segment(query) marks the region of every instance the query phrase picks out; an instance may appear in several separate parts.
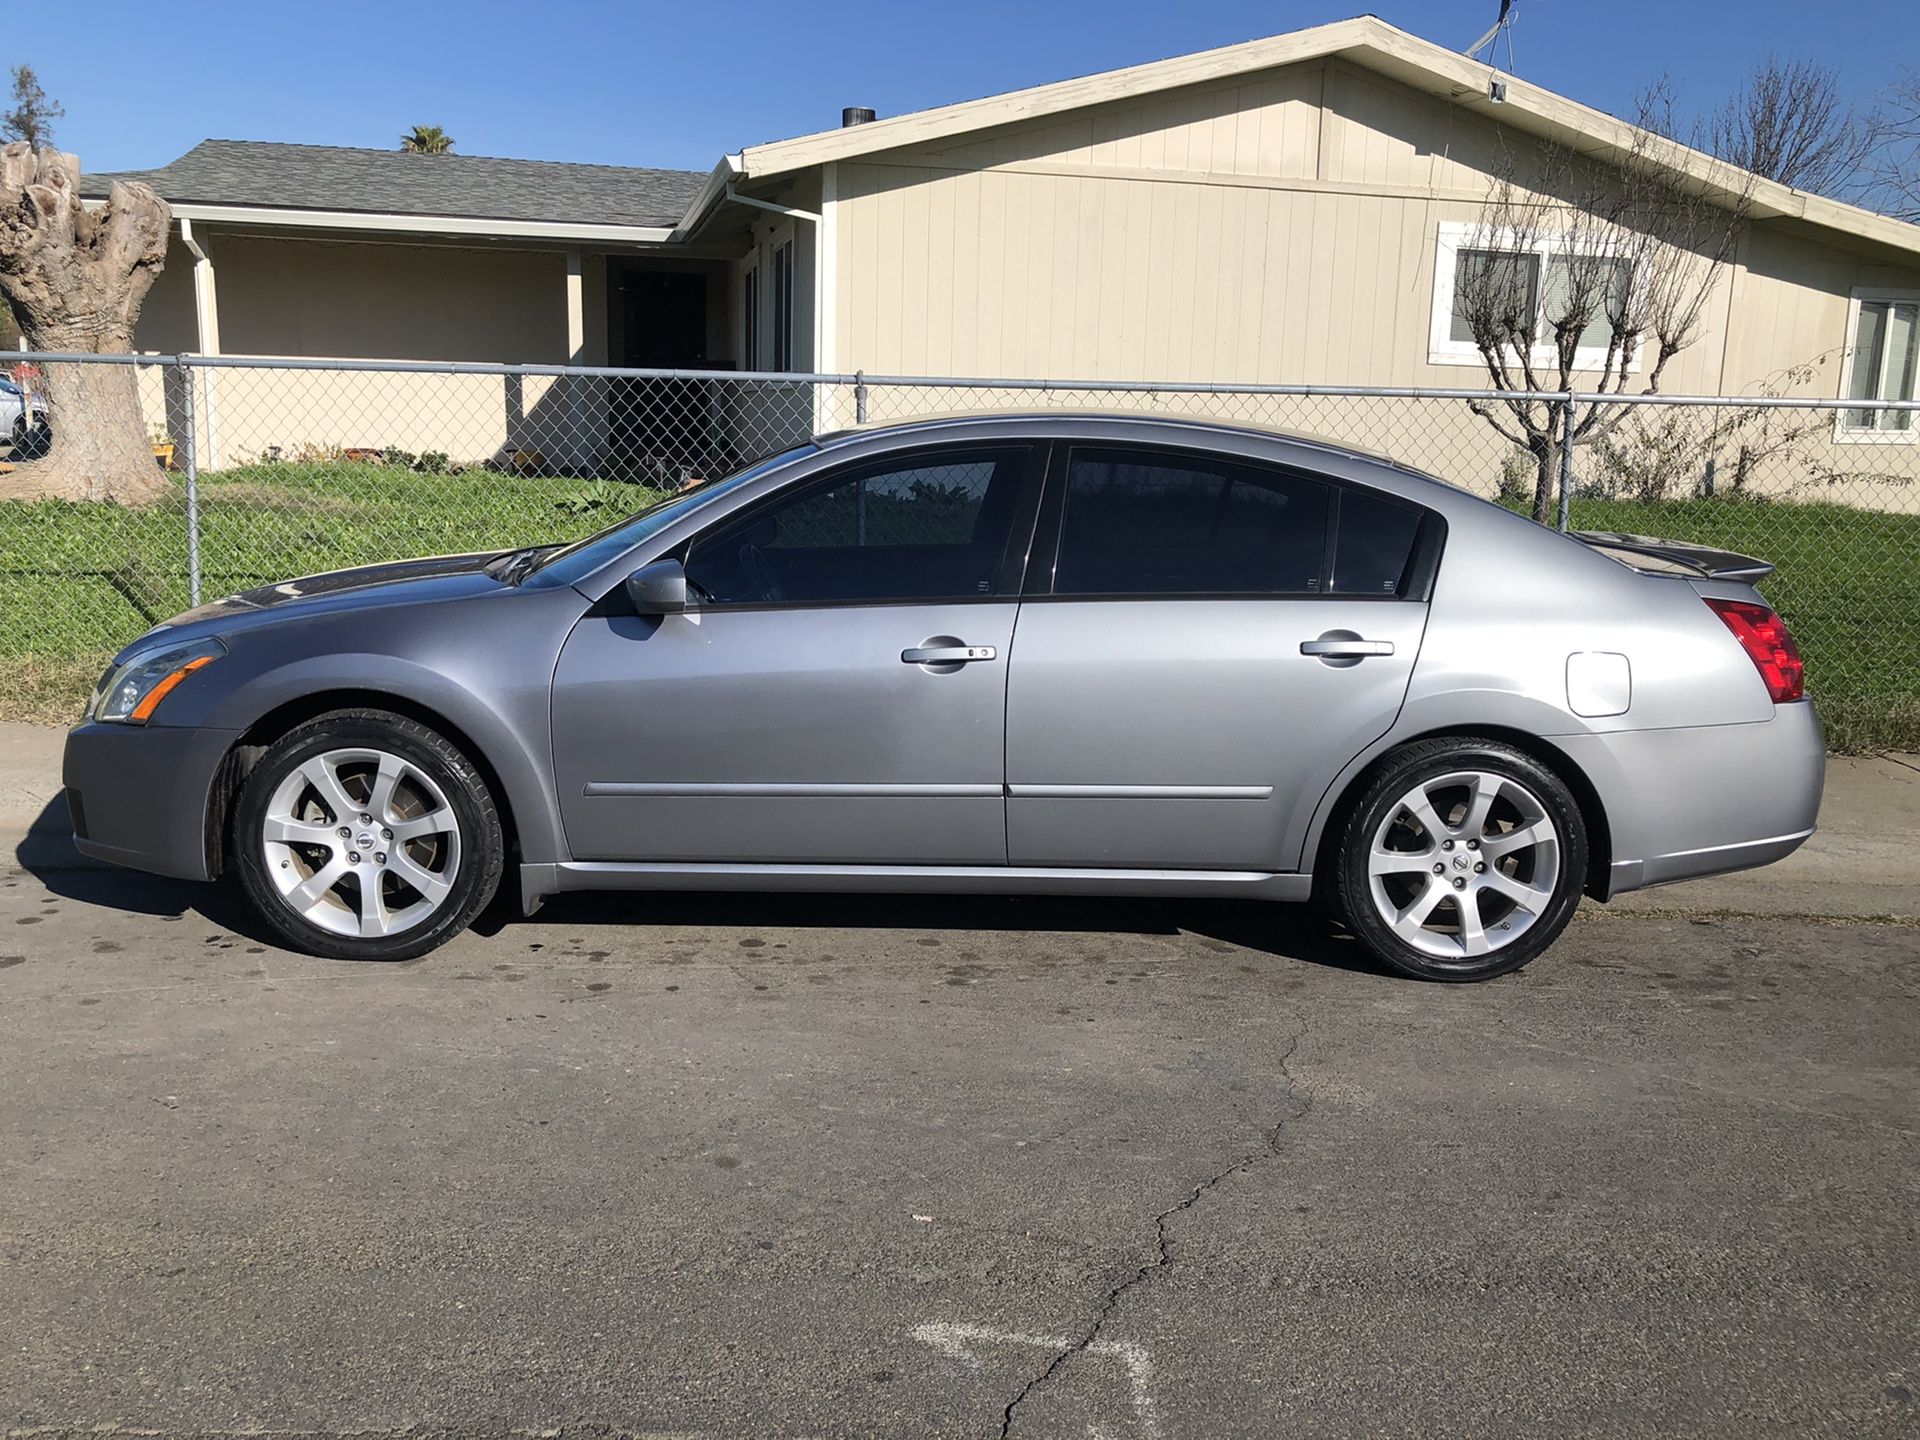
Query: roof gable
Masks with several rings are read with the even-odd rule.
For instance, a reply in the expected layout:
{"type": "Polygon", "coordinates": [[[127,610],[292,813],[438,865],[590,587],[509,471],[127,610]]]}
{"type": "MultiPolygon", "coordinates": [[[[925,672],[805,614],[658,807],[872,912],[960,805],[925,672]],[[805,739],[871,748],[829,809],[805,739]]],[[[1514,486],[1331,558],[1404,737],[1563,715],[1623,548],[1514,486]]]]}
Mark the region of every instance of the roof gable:
{"type": "MultiPolygon", "coordinates": [[[[969,135],[1095,106],[1336,56],[1513,129],[1569,145],[1600,161],[1621,161],[1637,151],[1661,164],[1682,183],[1707,194],[1732,198],[1742,190],[1739,172],[1718,159],[1673,141],[1650,136],[1616,117],[1505,74],[1506,98],[1497,108],[1489,99],[1488,82],[1496,70],[1368,15],[1263,39],[747,148],[739,156],[745,178],[764,179],[812,166],[910,147],[952,144],[969,135]]],[[[1757,218],[1792,218],[1905,252],[1920,253],[1920,227],[1767,180],[1753,182],[1751,209],[1757,218]]]]}

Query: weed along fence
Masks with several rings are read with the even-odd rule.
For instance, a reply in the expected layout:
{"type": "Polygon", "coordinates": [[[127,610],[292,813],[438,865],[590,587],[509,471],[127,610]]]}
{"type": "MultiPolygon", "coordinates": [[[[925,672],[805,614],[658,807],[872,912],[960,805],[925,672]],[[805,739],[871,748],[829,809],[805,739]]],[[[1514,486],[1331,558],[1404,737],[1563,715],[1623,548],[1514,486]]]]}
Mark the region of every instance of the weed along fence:
{"type": "Polygon", "coordinates": [[[1380,453],[1555,525],[1668,536],[1762,556],[1779,567],[1763,588],[1793,628],[1807,659],[1810,684],[1837,748],[1920,747],[1920,406],[1784,398],[1520,396],[1471,391],[702,372],[238,358],[19,356],[25,365],[131,364],[163,483],[147,505],[14,497],[39,456],[62,445],[58,401],[14,433],[13,474],[0,475],[0,718],[72,719],[113,650],[190,604],[284,578],[415,555],[492,549],[585,535],[673,490],[840,427],[936,414],[1013,408],[1145,411],[1289,430],[1380,453]],[[1526,405],[1535,437],[1531,443],[1513,408],[1526,405]]]}

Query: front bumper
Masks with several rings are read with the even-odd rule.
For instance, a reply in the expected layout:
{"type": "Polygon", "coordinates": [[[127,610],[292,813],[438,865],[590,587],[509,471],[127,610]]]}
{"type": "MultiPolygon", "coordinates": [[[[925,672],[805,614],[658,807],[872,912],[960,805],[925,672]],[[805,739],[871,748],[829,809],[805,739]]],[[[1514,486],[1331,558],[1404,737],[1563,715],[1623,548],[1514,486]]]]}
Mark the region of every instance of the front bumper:
{"type": "Polygon", "coordinates": [[[79,852],[92,858],[176,878],[202,880],[211,878],[207,829],[209,798],[221,765],[241,732],[230,730],[84,723],[69,731],[62,769],[79,852]]]}
{"type": "Polygon", "coordinates": [[[1608,894],[1769,864],[1793,852],[1813,834],[1824,783],[1825,741],[1812,705],[1805,701],[1776,706],[1772,719],[1757,723],[1616,732],[1560,741],[1598,790],[1611,831],[1612,849],[1608,894]]]}

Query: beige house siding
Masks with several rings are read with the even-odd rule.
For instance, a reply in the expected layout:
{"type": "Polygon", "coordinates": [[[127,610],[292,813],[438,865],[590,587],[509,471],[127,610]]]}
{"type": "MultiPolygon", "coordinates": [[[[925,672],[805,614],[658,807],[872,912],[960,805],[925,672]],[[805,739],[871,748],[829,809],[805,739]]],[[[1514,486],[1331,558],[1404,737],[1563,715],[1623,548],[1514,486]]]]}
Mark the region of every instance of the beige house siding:
{"type": "MultiPolygon", "coordinates": [[[[1483,387],[1479,365],[1430,363],[1437,239],[1443,223],[1472,223],[1508,145],[1523,177],[1532,140],[1505,136],[1494,122],[1334,59],[1087,110],[928,148],[837,164],[834,352],[828,368],[882,373],[1243,383],[1483,387]]],[[[1920,276],[1785,229],[1787,222],[1760,222],[1716,281],[1691,344],[1665,367],[1660,388],[1670,393],[1740,394],[1778,387],[1790,366],[1815,366],[1799,392],[1838,396],[1851,290],[1859,284],[1920,285],[1920,276]]],[[[1316,408],[1321,433],[1395,451],[1481,490],[1495,485],[1506,447],[1463,408],[1426,407],[1417,436],[1384,424],[1384,408],[1316,408]]],[[[1845,466],[1850,446],[1825,443],[1823,464],[1845,466]]],[[[1920,474],[1920,447],[1904,461],[1920,474]]]]}

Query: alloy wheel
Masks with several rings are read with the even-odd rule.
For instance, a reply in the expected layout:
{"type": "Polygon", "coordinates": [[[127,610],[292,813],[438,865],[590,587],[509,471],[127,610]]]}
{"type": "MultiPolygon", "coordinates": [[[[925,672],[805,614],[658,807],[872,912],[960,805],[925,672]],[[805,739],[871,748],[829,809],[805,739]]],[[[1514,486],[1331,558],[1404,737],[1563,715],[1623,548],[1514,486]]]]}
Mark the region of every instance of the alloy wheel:
{"type": "Polygon", "coordinates": [[[414,928],[434,915],[452,892],[461,860],[461,835],[455,812],[439,785],[416,764],[390,752],[371,748],[340,748],[313,755],[285,774],[269,797],[259,839],[266,870],[285,906],[311,924],[339,935],[372,938],[391,936],[414,928]]]}
{"type": "Polygon", "coordinates": [[[1372,835],[1367,866],[1370,896],[1379,916],[1402,941],[1441,964],[1474,967],[1527,934],[1552,902],[1560,878],[1561,837],[1545,805],[1532,790],[1509,776],[1486,770],[1462,770],[1421,781],[1399,798],[1372,835]]]}

